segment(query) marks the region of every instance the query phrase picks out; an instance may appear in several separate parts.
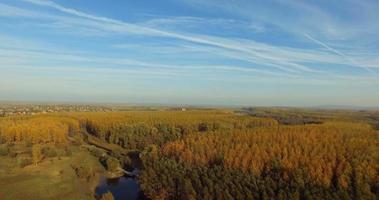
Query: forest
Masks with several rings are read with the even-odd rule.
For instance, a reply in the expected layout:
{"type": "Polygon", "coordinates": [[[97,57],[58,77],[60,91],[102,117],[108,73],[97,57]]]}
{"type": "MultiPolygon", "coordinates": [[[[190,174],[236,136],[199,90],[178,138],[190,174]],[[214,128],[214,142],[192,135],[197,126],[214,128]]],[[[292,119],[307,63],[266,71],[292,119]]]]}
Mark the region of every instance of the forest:
{"type": "MultiPolygon", "coordinates": [[[[142,191],[140,198],[145,199],[268,199],[379,199],[379,133],[377,126],[378,112],[340,111],[328,111],[273,109],[244,109],[237,111],[229,109],[196,109],[184,111],[163,110],[157,111],[93,112],[72,112],[31,116],[0,117],[0,156],[18,156],[15,147],[21,144],[26,145],[30,156],[35,163],[42,162],[56,147],[61,156],[70,155],[69,146],[84,146],[102,163],[101,153],[94,153],[93,148],[87,148],[92,137],[115,149],[111,154],[122,166],[133,165],[130,158],[122,158],[136,154],[140,164],[140,172],[137,179],[142,191]]],[[[111,199],[112,195],[108,193],[102,198],[111,199]]]]}

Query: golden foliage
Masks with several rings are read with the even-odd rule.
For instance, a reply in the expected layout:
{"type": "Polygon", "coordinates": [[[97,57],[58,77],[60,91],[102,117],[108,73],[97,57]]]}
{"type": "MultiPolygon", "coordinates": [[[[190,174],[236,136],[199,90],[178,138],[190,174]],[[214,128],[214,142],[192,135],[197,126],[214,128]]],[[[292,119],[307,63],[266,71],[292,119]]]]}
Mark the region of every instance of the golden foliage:
{"type": "MultiPolygon", "coordinates": [[[[0,119],[0,142],[12,143],[29,142],[33,144],[56,143],[66,143],[68,135],[78,133],[82,127],[91,134],[109,142],[131,149],[138,148],[143,150],[152,145],[157,145],[150,150],[157,157],[162,156],[172,158],[188,165],[195,165],[199,166],[221,164],[226,168],[235,169],[260,175],[277,167],[281,169],[283,178],[290,179],[300,175],[303,180],[310,177],[314,184],[329,186],[336,183],[342,187],[348,187],[351,183],[353,174],[357,182],[379,182],[379,138],[378,131],[374,131],[368,124],[333,120],[322,124],[295,125],[291,126],[279,125],[277,121],[269,118],[261,118],[234,114],[229,111],[211,110],[204,111],[139,111],[96,113],[72,113],[52,115],[41,115],[29,117],[8,117],[0,119]]],[[[36,156],[36,162],[40,161],[40,156],[36,156]]],[[[162,191],[162,197],[166,193],[162,191]]]]}
{"type": "Polygon", "coordinates": [[[100,200],[114,200],[114,198],[111,192],[106,192],[108,193],[103,194],[100,200]]]}
{"type": "Polygon", "coordinates": [[[43,158],[41,146],[38,144],[34,145],[33,144],[32,151],[32,155],[34,164],[37,165],[43,158]]]}
{"type": "Polygon", "coordinates": [[[236,130],[231,133],[195,133],[188,136],[181,140],[174,141],[165,145],[162,150],[163,155],[173,157],[182,162],[192,165],[210,165],[216,162],[222,162],[225,167],[253,172],[259,176],[266,171],[279,166],[284,172],[283,177],[294,176],[294,170],[302,169],[306,171],[306,175],[311,177],[315,184],[317,184],[329,186],[335,178],[339,185],[346,188],[349,184],[352,173],[359,174],[363,177],[368,178],[372,181],[379,181],[379,134],[366,124],[354,123],[331,122],[320,125],[290,126],[281,126],[263,129],[263,128],[244,130],[236,130]]]}
{"type": "Polygon", "coordinates": [[[0,140],[10,143],[29,142],[34,144],[43,143],[63,143],[67,141],[67,135],[71,133],[76,133],[79,129],[79,124],[76,120],[68,118],[56,116],[37,116],[35,117],[13,117],[5,118],[0,120],[0,140]]]}

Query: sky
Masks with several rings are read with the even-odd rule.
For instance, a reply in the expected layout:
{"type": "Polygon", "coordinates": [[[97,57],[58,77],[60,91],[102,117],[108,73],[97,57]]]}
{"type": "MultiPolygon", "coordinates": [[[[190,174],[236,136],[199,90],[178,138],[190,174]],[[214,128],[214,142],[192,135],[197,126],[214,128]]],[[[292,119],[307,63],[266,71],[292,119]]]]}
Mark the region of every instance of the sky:
{"type": "Polygon", "coordinates": [[[311,106],[334,105],[379,106],[379,1],[375,0],[239,0],[137,0],[0,0],[0,101],[37,101],[66,102],[197,105],[266,106],[311,106]]]}

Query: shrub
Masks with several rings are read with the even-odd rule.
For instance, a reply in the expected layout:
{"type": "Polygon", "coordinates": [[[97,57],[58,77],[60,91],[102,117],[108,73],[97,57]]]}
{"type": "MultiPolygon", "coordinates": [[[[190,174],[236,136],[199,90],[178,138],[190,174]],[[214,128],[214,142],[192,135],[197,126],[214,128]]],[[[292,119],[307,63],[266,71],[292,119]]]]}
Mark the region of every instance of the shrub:
{"type": "Polygon", "coordinates": [[[28,147],[32,147],[33,145],[32,141],[30,140],[26,140],[25,144],[27,148],[28,147]]]}
{"type": "Polygon", "coordinates": [[[22,168],[28,165],[32,164],[32,160],[30,158],[24,157],[18,157],[16,163],[17,161],[17,165],[22,168]]]}
{"type": "Polygon", "coordinates": [[[200,123],[198,126],[198,131],[201,132],[209,131],[209,125],[206,123],[200,123]]]}
{"type": "Polygon", "coordinates": [[[133,163],[130,157],[129,156],[125,156],[121,159],[121,163],[122,162],[124,166],[132,167],[133,163]]]}
{"type": "Polygon", "coordinates": [[[94,156],[99,158],[99,157],[103,156],[104,152],[104,151],[98,148],[94,147],[93,148],[92,146],[88,148],[89,152],[94,156]]]}
{"type": "Polygon", "coordinates": [[[114,200],[114,198],[111,192],[108,191],[107,193],[103,194],[100,200],[114,200]]]}
{"type": "Polygon", "coordinates": [[[71,156],[73,153],[71,149],[67,149],[65,150],[66,156],[71,156]]]}
{"type": "Polygon", "coordinates": [[[83,163],[78,165],[74,165],[71,167],[75,170],[76,174],[79,178],[86,179],[88,182],[94,175],[94,170],[90,165],[83,162],[83,163]]]}
{"type": "Polygon", "coordinates": [[[7,146],[1,145],[0,148],[0,156],[7,156],[9,152],[9,148],[7,146]]]}
{"type": "Polygon", "coordinates": [[[115,159],[117,158],[109,157],[106,161],[107,170],[110,171],[115,171],[119,168],[121,167],[119,160],[115,159]]]}
{"type": "Polygon", "coordinates": [[[59,157],[70,156],[67,154],[69,154],[67,150],[60,148],[58,149],[56,149],[56,155],[59,157]]]}
{"type": "Polygon", "coordinates": [[[17,156],[17,152],[16,154],[15,152],[10,150],[9,148],[8,151],[9,149],[8,154],[8,156],[14,158],[17,156]]]}
{"type": "Polygon", "coordinates": [[[99,164],[97,160],[88,154],[79,154],[81,155],[76,155],[73,159],[71,166],[74,170],[78,178],[85,179],[85,180],[90,181],[95,177],[96,177],[96,173],[100,170],[101,165],[99,164]]]}
{"type": "Polygon", "coordinates": [[[372,124],[373,129],[375,130],[379,130],[379,122],[372,124]]]}
{"type": "Polygon", "coordinates": [[[57,150],[55,146],[49,145],[44,147],[43,146],[42,152],[45,157],[56,157],[57,155],[57,150]]]}
{"type": "Polygon", "coordinates": [[[42,162],[43,157],[42,150],[41,151],[41,146],[39,145],[33,145],[32,149],[32,153],[33,161],[35,164],[36,166],[41,160],[42,162]]]}

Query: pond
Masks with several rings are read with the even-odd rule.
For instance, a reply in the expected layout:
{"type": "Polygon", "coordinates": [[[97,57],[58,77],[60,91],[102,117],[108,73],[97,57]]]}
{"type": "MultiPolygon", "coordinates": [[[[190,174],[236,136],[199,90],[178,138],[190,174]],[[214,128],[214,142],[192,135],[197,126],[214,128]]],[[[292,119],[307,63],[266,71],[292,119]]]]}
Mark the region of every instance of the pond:
{"type": "Polygon", "coordinates": [[[124,199],[132,200],[136,200],[139,198],[140,188],[138,183],[136,179],[135,178],[123,176],[123,177],[111,179],[108,179],[104,177],[101,178],[99,184],[96,189],[95,191],[98,196],[100,196],[105,193],[109,191],[113,194],[115,200],[126,200],[124,199]]]}

